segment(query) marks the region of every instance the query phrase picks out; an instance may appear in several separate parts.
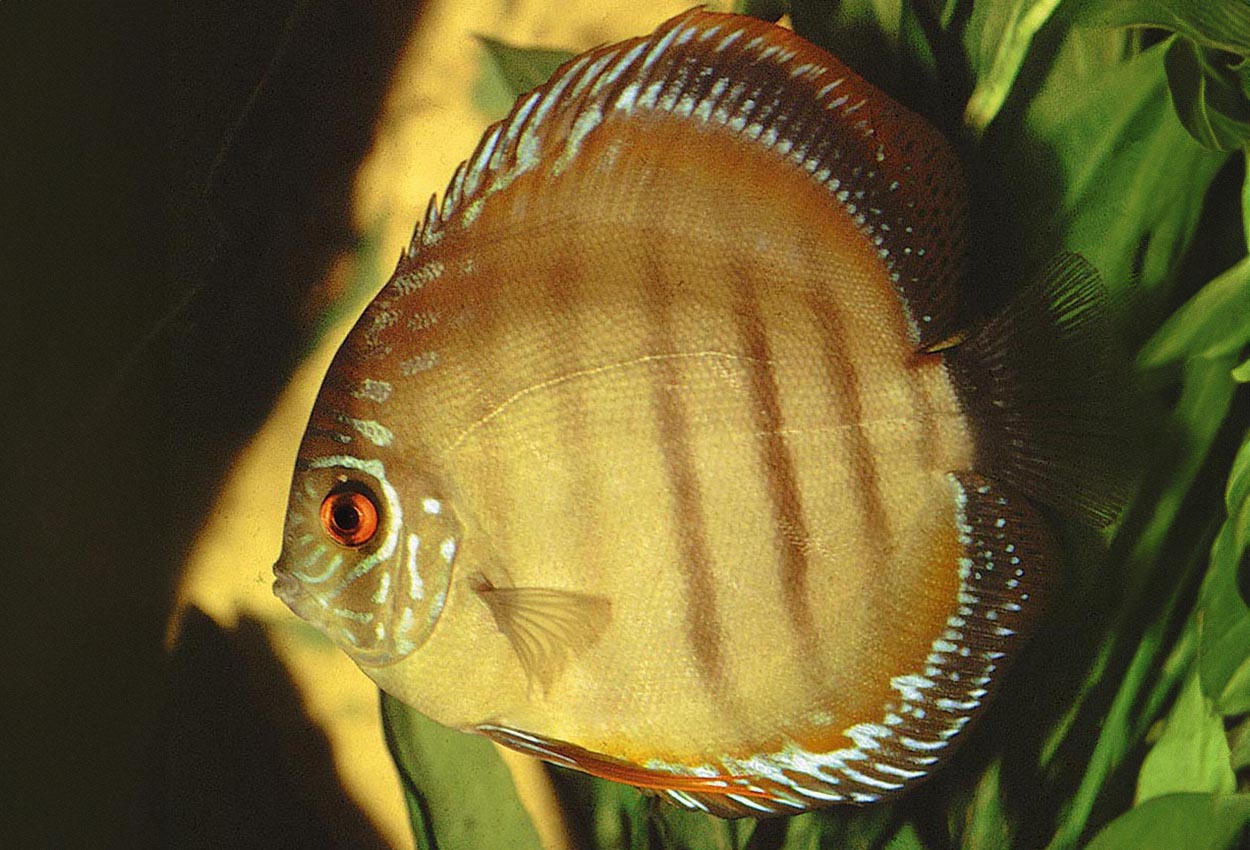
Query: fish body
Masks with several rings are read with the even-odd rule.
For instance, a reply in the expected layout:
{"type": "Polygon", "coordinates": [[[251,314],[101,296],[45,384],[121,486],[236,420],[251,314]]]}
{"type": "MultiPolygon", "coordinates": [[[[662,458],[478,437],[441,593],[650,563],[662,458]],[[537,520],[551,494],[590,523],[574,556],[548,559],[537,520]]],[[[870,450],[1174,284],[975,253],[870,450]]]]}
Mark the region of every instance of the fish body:
{"type": "MultiPolygon", "coordinates": [[[[563,764],[662,793],[681,805],[727,816],[783,813],[890,797],[931,773],[982,704],[1039,608],[1052,556],[1046,524],[1034,504],[1057,501],[1076,474],[1062,463],[1063,444],[1014,439],[1046,394],[1019,378],[1005,344],[1061,338],[1019,330],[1034,318],[1072,324],[1045,305],[974,324],[964,303],[967,205],[959,161],[941,134],[819,49],[782,29],[743,17],[692,11],[641,37],[575,58],[489,131],[417,230],[393,277],[365,311],[330,367],[300,450],[276,592],[340,644],[382,688],[436,720],[563,764]]],[[[1053,268],[1049,290],[1092,299],[1088,270],[1072,258],[1053,268]]]]}

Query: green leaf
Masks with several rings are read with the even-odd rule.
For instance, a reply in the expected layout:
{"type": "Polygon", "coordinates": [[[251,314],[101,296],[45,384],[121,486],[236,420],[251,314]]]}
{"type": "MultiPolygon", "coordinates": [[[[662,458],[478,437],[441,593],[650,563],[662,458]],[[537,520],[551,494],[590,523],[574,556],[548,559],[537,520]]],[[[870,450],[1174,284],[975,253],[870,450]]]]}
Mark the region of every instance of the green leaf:
{"type": "Polygon", "coordinates": [[[1081,5],[1080,23],[1111,27],[1154,27],[1176,32],[1204,46],[1244,55],[1250,54],[1250,5],[1243,0],[1085,0],[1081,5]]]}
{"type": "MultiPolygon", "coordinates": [[[[884,850],[926,850],[926,846],[913,824],[909,822],[904,824],[890,839],[885,845],[884,850]]],[[[791,849],[787,846],[786,850],[791,849]]]]}
{"type": "Polygon", "coordinates": [[[790,12],[796,32],[827,50],[875,84],[890,92],[897,98],[906,99],[905,94],[914,94],[937,82],[937,60],[929,32],[918,17],[927,4],[892,0],[843,0],[837,4],[817,0],[792,0],[790,12]]]}
{"type": "Polygon", "coordinates": [[[1250,794],[1204,794],[1188,793],[1170,795],[1154,798],[1116,818],[1087,845],[1086,850],[1225,850],[1233,847],[1250,823],[1250,794]]]}
{"type": "Polygon", "coordinates": [[[961,832],[961,846],[966,850],[994,850],[998,848],[1012,846],[1012,826],[1003,807],[1000,788],[1001,768],[1001,759],[995,759],[984,772],[976,787],[972,798],[966,810],[966,819],[961,832]]]}
{"type": "Polygon", "coordinates": [[[649,813],[647,801],[638,790],[628,786],[592,778],[578,772],[561,768],[553,768],[553,772],[564,781],[582,785],[590,791],[589,805],[593,813],[588,819],[595,839],[594,847],[610,850],[650,850],[649,813]]]}
{"type": "Polygon", "coordinates": [[[1231,467],[1225,492],[1225,506],[1229,516],[1235,516],[1243,509],[1244,505],[1250,498],[1250,434],[1248,434],[1236,456],[1231,467]]]}
{"type": "Polygon", "coordinates": [[[747,15],[771,22],[776,22],[789,12],[789,0],[734,0],[734,12],[747,15]]]}
{"type": "MultiPolygon", "coordinates": [[[[1078,787],[1062,807],[1050,850],[1073,847],[1085,832],[1097,800],[1141,738],[1165,698],[1187,668],[1189,648],[1183,641],[1170,653],[1182,663],[1158,664],[1176,607],[1186,594],[1186,578],[1198,575],[1206,559],[1202,551],[1188,551],[1184,561],[1162,564],[1173,577],[1171,594],[1160,605],[1141,576],[1122,584],[1127,604],[1116,613],[1108,631],[1107,644],[1099,660],[1112,657],[1128,632],[1130,662],[1118,670],[1094,671],[1097,676],[1120,676],[1111,706],[1098,714],[1098,733],[1078,787]],[[1138,638],[1134,620],[1145,616],[1146,625],[1138,638]]],[[[1172,460],[1168,476],[1154,484],[1146,500],[1151,518],[1133,542],[1133,559],[1149,565],[1158,562],[1171,535],[1187,518],[1181,510],[1230,408],[1235,385],[1228,380],[1225,361],[1198,359],[1184,363],[1182,393],[1173,413],[1173,429],[1182,435],[1183,450],[1172,460]]],[[[1200,527],[1215,524],[1208,517],[1187,517],[1200,527]]]]}
{"type": "Polygon", "coordinates": [[[1220,358],[1236,353],[1250,341],[1250,257],[1247,257],[1208,283],[1184,305],[1172,314],[1141,349],[1138,361],[1143,368],[1157,368],[1187,357],[1220,358]]]}
{"type": "Polygon", "coordinates": [[[451,730],[430,720],[384,693],[380,703],[389,750],[400,772],[414,832],[420,850],[456,850],[470,847],[479,850],[514,850],[540,847],[537,831],[518,798],[510,772],[488,739],[451,730]]]}
{"type": "MultiPolygon", "coordinates": [[[[1058,193],[1054,232],[1046,242],[1063,244],[1090,259],[1112,291],[1125,289],[1135,282],[1148,290],[1173,283],[1176,270],[1198,224],[1204,193],[1227,156],[1202,149],[1179,124],[1168,101],[1162,49],[1158,47],[1094,73],[1055,74],[1028,106],[1024,124],[1001,154],[1024,166],[1037,160],[1041,149],[1053,157],[1055,173],[1035,175],[1015,168],[1007,176],[1016,187],[1032,187],[1037,180],[1048,180],[1058,193]]],[[[1079,65],[1083,59],[1079,55],[1067,61],[1079,65]]]]}
{"type": "Polygon", "coordinates": [[[1200,639],[1199,653],[1200,671],[1203,690],[1222,714],[1234,715],[1250,711],[1250,609],[1238,591],[1237,578],[1250,538],[1250,435],[1242,445],[1233,466],[1226,492],[1228,516],[1211,549],[1210,569],[1201,589],[1197,609],[1197,621],[1200,639]]]}
{"type": "Polygon", "coordinates": [[[653,824],[660,838],[659,846],[667,850],[707,850],[712,847],[718,850],[744,850],[756,826],[756,821],[749,819],[725,820],[702,813],[689,811],[672,806],[665,805],[654,809],[652,816],[653,824]]]}
{"type": "Polygon", "coordinates": [[[515,46],[481,34],[475,36],[484,49],[481,77],[474,91],[474,100],[479,109],[492,118],[503,118],[517,98],[542,84],[563,64],[576,54],[569,51],[556,49],[515,46]]]}
{"type": "Polygon", "coordinates": [[[1010,15],[1000,37],[988,70],[979,79],[965,108],[964,124],[976,134],[984,132],[1002,107],[1023,65],[1033,38],[1060,5],[1060,0],[1016,0],[1010,6],[1010,15]]]}
{"type": "Polygon", "coordinates": [[[1230,151],[1242,147],[1250,137],[1250,105],[1243,89],[1244,64],[1234,68],[1224,64],[1214,50],[1200,47],[1188,38],[1175,38],[1168,49],[1165,63],[1172,97],[1179,118],[1191,135],[1203,146],[1213,150],[1230,151]]]}
{"type": "Polygon", "coordinates": [[[1246,716],[1229,734],[1230,744],[1230,761],[1233,771],[1240,771],[1250,766],[1250,716],[1246,716]]]}
{"type": "Polygon", "coordinates": [[[1168,716],[1162,735],[1149,752],[1139,774],[1135,803],[1178,792],[1213,792],[1230,793],[1235,790],[1236,780],[1230,765],[1230,753],[1222,719],[1205,696],[1197,675],[1192,675],[1187,681],[1168,716]]]}
{"type": "Polygon", "coordinates": [[[1231,376],[1237,383],[1250,383],[1250,358],[1232,370],[1231,376]]]}
{"type": "Polygon", "coordinates": [[[790,818],[787,827],[783,847],[787,850],[820,850],[822,835],[823,831],[820,816],[812,814],[805,814],[790,818]]]}

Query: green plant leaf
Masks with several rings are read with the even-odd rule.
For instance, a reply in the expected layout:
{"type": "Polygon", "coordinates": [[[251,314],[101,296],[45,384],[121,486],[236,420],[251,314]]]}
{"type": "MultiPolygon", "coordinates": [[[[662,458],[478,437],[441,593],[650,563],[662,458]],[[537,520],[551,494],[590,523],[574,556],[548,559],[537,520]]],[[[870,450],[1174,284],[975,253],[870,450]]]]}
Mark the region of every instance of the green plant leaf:
{"type": "Polygon", "coordinates": [[[1240,771],[1250,766],[1250,716],[1246,716],[1229,734],[1230,744],[1230,761],[1233,771],[1240,771]]]}
{"type": "Polygon", "coordinates": [[[966,850],[991,850],[1012,845],[1012,826],[1003,805],[1000,786],[1001,760],[996,758],[984,772],[976,786],[972,799],[967,808],[961,836],[961,846],[966,850]]]}
{"type": "MultiPolygon", "coordinates": [[[[1098,733],[1079,785],[1061,808],[1050,850],[1074,847],[1087,829],[1097,801],[1151,723],[1177,681],[1184,675],[1193,648],[1183,642],[1176,646],[1164,665],[1158,662],[1190,576],[1200,576],[1206,553],[1191,549],[1180,564],[1161,559],[1164,548],[1184,517],[1182,508],[1231,407],[1234,385],[1228,380],[1225,360],[1190,359],[1184,363],[1181,395],[1172,414],[1172,429],[1178,434],[1182,450],[1172,459],[1167,477],[1151,483],[1146,502],[1151,517],[1132,542],[1132,561],[1165,569],[1173,576],[1170,595],[1160,603],[1146,582],[1149,572],[1133,576],[1134,582],[1121,582],[1126,599],[1110,625],[1100,661],[1109,659],[1131,647],[1128,664],[1117,670],[1095,667],[1090,676],[1120,678],[1109,707],[1097,717],[1098,733]],[[1139,638],[1132,622],[1143,615],[1148,618],[1139,638]]],[[[1211,518],[1188,518],[1193,523],[1215,527],[1211,518]]]]}
{"type": "Polygon", "coordinates": [[[719,850],[744,850],[758,822],[750,819],[726,820],[666,805],[653,810],[652,821],[659,838],[659,847],[665,850],[705,850],[710,847],[719,850]]]}
{"type": "MultiPolygon", "coordinates": [[[[1134,283],[1148,290],[1171,284],[1200,217],[1204,193],[1226,156],[1202,149],[1179,124],[1168,101],[1162,48],[1156,47],[1098,72],[1055,75],[1027,107],[1026,124],[1008,155],[1022,163],[1036,160],[1039,143],[1051,152],[1061,173],[1053,176],[1061,188],[1056,211],[1056,240],[1082,254],[1100,270],[1109,289],[1122,290],[1134,283]]],[[[1011,174],[1016,185],[1028,186],[1037,176],[1011,174]]]]}
{"type": "Polygon", "coordinates": [[[1084,0],[1080,5],[1080,19],[1081,23],[1112,27],[1153,27],[1176,32],[1203,46],[1245,55],[1250,53],[1250,5],[1241,0],[1084,0]]]}
{"type": "Polygon", "coordinates": [[[1214,703],[1219,712],[1228,715],[1250,712],[1250,609],[1238,591],[1237,579],[1250,539],[1250,435],[1242,445],[1233,466],[1226,492],[1228,516],[1211,549],[1210,569],[1201,589],[1197,609],[1197,622],[1200,639],[1199,656],[1201,680],[1204,692],[1214,703]]]}
{"type": "Polygon", "coordinates": [[[1187,357],[1220,358],[1237,353],[1250,341],[1250,257],[1247,257],[1214,279],[1167,319],[1140,351],[1138,362],[1143,368],[1157,368],[1187,357]]]}
{"type": "Polygon", "coordinates": [[[1250,104],[1243,90],[1245,67],[1243,59],[1235,67],[1224,63],[1215,50],[1200,47],[1189,38],[1174,38],[1167,52],[1166,68],[1173,101],[1179,118],[1191,135],[1203,146],[1213,150],[1230,151],[1243,147],[1250,137],[1250,104]]]}
{"type": "Polygon", "coordinates": [[[1250,498],[1250,435],[1246,439],[1238,452],[1231,466],[1227,484],[1225,490],[1225,506],[1229,516],[1236,516],[1250,498]]]}
{"type": "Polygon", "coordinates": [[[480,850],[514,850],[540,847],[537,831],[519,799],[510,773],[489,740],[443,727],[383,692],[380,702],[388,746],[400,773],[414,833],[420,850],[457,850],[464,847],[480,850]]]}
{"type": "Polygon", "coordinates": [[[1234,368],[1230,374],[1233,379],[1239,383],[1246,383],[1250,382],[1250,358],[1238,366],[1234,368]]]}
{"type": "MultiPolygon", "coordinates": [[[[883,850],[926,850],[926,846],[913,824],[907,822],[893,835],[885,845],[883,850]]],[[[791,850],[787,846],[786,850],[791,850]]]]}
{"type": "Polygon", "coordinates": [[[872,82],[904,100],[921,92],[931,91],[937,80],[936,48],[930,37],[937,35],[928,10],[932,4],[925,0],[843,0],[837,4],[816,0],[792,0],[790,13],[796,32],[826,49],[872,82]],[[921,14],[927,15],[928,26],[921,21],[921,14]]]}
{"type": "Polygon", "coordinates": [[[965,108],[964,122],[976,135],[984,132],[1002,107],[1024,63],[1034,37],[1060,5],[1060,0],[1015,0],[1010,6],[1010,12],[987,70],[981,75],[965,108]]]}
{"type": "Polygon", "coordinates": [[[734,11],[771,22],[776,22],[789,12],[789,0],[734,0],[734,11]]]}
{"type": "Polygon", "coordinates": [[[1111,822],[1087,845],[1086,850],[1223,850],[1234,847],[1239,837],[1244,836],[1250,820],[1250,794],[1208,794],[1186,793],[1157,797],[1131,809],[1111,822]]]}
{"type": "Polygon", "coordinates": [[[483,56],[478,83],[474,91],[474,101],[479,110],[493,119],[502,118],[519,96],[530,91],[543,83],[563,64],[576,54],[569,51],[557,49],[515,46],[479,33],[476,38],[483,48],[483,56]]]}
{"type": "Polygon", "coordinates": [[[1135,801],[1137,805],[1149,799],[1179,792],[1211,792],[1232,793],[1237,784],[1230,763],[1230,753],[1222,719],[1205,696],[1197,675],[1191,675],[1169,713],[1162,735],[1149,752],[1139,774],[1135,801]]]}

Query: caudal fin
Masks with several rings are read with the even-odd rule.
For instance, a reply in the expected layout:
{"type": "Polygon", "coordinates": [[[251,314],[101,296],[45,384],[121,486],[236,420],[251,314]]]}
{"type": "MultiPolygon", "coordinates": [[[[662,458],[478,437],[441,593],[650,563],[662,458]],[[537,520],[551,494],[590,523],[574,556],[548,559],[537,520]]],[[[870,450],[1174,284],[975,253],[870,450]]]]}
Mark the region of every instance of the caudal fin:
{"type": "Polygon", "coordinates": [[[1126,500],[1133,482],[1135,443],[1128,401],[1128,371],[1123,357],[1117,356],[1107,294],[1097,270],[1079,254],[1065,253],[1054,259],[1031,284],[998,313],[974,327],[962,342],[946,352],[963,402],[976,429],[978,471],[1009,484],[1038,503],[1101,526],[1113,521],[1126,500]]]}

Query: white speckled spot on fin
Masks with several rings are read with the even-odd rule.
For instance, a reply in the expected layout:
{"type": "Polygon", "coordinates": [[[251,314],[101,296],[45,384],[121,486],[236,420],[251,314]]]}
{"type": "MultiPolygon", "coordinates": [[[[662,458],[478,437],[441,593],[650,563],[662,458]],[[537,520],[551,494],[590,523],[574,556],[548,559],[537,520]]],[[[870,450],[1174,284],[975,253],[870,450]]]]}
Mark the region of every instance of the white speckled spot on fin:
{"type": "Polygon", "coordinates": [[[545,693],[573,655],[598,640],[610,620],[610,601],[603,597],[554,588],[498,587],[479,574],[473,580],[473,588],[487,605],[502,633],[508,638],[532,684],[537,682],[545,693]]]}

